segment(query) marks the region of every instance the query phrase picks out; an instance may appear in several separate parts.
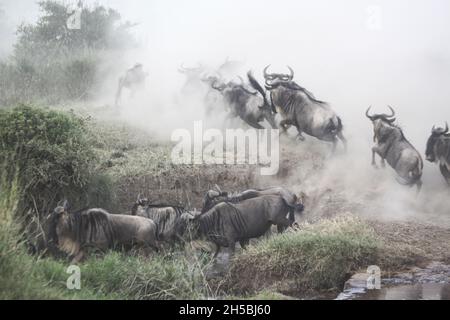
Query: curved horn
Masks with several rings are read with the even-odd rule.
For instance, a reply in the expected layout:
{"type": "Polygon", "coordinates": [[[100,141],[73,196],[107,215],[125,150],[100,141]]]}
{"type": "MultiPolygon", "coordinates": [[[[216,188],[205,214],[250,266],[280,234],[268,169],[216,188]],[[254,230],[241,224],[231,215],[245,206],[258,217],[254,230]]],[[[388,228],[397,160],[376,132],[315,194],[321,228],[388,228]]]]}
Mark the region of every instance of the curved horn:
{"type": "Polygon", "coordinates": [[[385,117],[390,118],[395,116],[395,112],[393,108],[389,105],[388,106],[388,107],[391,111],[392,115],[389,115],[383,114],[385,117]]]}
{"type": "Polygon", "coordinates": [[[270,64],[268,65],[263,69],[263,74],[265,79],[269,74],[267,72],[267,70],[270,66],[270,64]]]}
{"type": "Polygon", "coordinates": [[[222,192],[220,188],[216,183],[214,186],[219,193],[223,193],[222,192]]]}
{"type": "Polygon", "coordinates": [[[370,117],[369,112],[372,106],[368,106],[370,107],[366,110],[366,117],[372,120],[373,115],[372,117],[371,115],[370,117]]]}
{"type": "Polygon", "coordinates": [[[240,76],[238,76],[239,80],[241,81],[241,85],[245,84],[244,83],[244,81],[242,77],[240,76]]]}
{"type": "Polygon", "coordinates": [[[446,121],[446,126],[444,132],[445,133],[447,133],[449,131],[449,127],[447,122],[446,121]]]}
{"type": "Polygon", "coordinates": [[[290,79],[292,80],[294,76],[294,72],[292,68],[289,66],[286,67],[289,69],[290,73],[290,79]]]}

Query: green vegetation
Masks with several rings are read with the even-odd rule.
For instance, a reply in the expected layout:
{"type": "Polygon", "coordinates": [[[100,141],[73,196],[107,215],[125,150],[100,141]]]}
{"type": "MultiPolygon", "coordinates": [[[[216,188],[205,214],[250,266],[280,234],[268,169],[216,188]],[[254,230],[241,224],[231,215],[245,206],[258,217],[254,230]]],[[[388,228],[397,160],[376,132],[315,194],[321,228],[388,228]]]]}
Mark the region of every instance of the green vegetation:
{"type": "Polygon", "coordinates": [[[20,25],[17,30],[17,39],[12,56],[7,60],[0,62],[0,106],[11,106],[20,103],[32,103],[37,101],[47,104],[54,104],[63,102],[89,99],[99,88],[100,80],[106,76],[105,70],[110,70],[114,68],[105,68],[105,64],[109,63],[105,57],[114,55],[121,56],[121,52],[136,45],[132,35],[129,30],[133,25],[128,22],[121,22],[120,13],[97,4],[91,7],[82,4],[81,11],[81,29],[71,29],[66,25],[69,18],[68,5],[60,2],[48,0],[39,2],[41,13],[36,23],[20,25]]]}
{"type": "Polygon", "coordinates": [[[382,245],[371,228],[359,219],[351,216],[344,216],[329,220],[325,220],[313,225],[303,225],[299,230],[290,232],[264,240],[244,251],[234,260],[226,286],[232,291],[241,294],[256,292],[269,287],[274,287],[283,293],[295,295],[299,292],[307,290],[328,290],[341,287],[349,275],[353,272],[376,262],[382,245]]]}

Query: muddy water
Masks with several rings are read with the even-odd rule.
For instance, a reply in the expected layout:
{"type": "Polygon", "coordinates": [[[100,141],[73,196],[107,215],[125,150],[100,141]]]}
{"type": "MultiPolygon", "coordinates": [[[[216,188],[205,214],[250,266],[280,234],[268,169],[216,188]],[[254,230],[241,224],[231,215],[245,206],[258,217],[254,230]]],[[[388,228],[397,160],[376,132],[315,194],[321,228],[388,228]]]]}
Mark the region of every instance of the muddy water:
{"type": "Polygon", "coordinates": [[[413,284],[390,287],[385,287],[378,290],[368,290],[362,294],[355,294],[352,299],[355,300],[450,300],[450,284],[432,283],[425,283],[423,284],[413,284]]]}
{"type": "Polygon", "coordinates": [[[376,289],[368,290],[365,285],[364,280],[364,274],[355,274],[346,284],[346,289],[335,299],[340,300],[450,300],[450,265],[443,264],[439,262],[433,262],[424,268],[420,268],[416,267],[406,272],[394,274],[392,277],[381,279],[381,289],[376,289]]]}

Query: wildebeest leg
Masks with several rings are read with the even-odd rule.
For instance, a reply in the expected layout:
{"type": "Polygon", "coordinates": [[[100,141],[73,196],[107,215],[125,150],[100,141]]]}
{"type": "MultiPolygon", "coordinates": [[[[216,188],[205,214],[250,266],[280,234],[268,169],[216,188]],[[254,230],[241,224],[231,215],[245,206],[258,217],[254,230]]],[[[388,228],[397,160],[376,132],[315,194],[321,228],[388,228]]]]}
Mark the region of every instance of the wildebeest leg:
{"type": "Polygon", "coordinates": [[[82,250],[80,250],[74,257],[71,262],[71,264],[76,264],[82,260],[84,256],[84,251],[82,250]]]}
{"type": "Polygon", "coordinates": [[[221,247],[220,245],[216,244],[216,251],[213,257],[215,259],[218,255],[220,251],[221,247]]]}
{"type": "Polygon", "coordinates": [[[372,164],[371,162],[372,166],[374,166],[376,168],[378,167],[375,160],[375,155],[377,151],[377,148],[376,147],[372,147],[372,164]]]}
{"type": "Polygon", "coordinates": [[[450,186],[450,173],[445,164],[441,164],[439,165],[440,171],[441,173],[449,186],[450,186]]]}
{"type": "Polygon", "coordinates": [[[342,132],[343,131],[341,131],[337,133],[337,137],[341,140],[344,146],[344,150],[347,151],[347,141],[342,132]]]}
{"type": "Polygon", "coordinates": [[[249,244],[249,240],[248,239],[246,240],[242,240],[239,242],[242,249],[245,249],[248,244],[249,244]]]}
{"type": "Polygon", "coordinates": [[[385,160],[384,158],[381,158],[381,167],[384,168],[386,167],[385,160]]]}
{"type": "Polygon", "coordinates": [[[422,184],[423,184],[421,180],[419,179],[416,183],[417,190],[417,194],[419,194],[421,190],[422,186],[422,184]]]}
{"type": "Polygon", "coordinates": [[[256,129],[264,129],[264,127],[258,123],[252,121],[244,120],[247,124],[256,129]]]}

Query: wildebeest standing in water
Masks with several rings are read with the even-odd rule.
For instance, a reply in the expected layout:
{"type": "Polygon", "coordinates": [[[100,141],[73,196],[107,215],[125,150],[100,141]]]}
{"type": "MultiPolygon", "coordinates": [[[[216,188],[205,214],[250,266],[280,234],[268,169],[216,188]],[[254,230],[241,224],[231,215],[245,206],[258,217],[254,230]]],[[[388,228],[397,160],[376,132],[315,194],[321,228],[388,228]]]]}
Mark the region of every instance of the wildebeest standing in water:
{"type": "Polygon", "coordinates": [[[125,75],[119,78],[118,87],[115,98],[115,102],[116,108],[119,104],[120,100],[122,96],[122,91],[124,87],[130,90],[130,96],[133,97],[137,91],[143,88],[145,84],[145,80],[148,75],[143,69],[143,65],[139,63],[134,66],[126,71],[125,75]]]}
{"type": "Polygon", "coordinates": [[[265,129],[259,122],[266,120],[268,121],[272,128],[277,128],[272,110],[266,98],[265,92],[249,71],[247,75],[251,86],[257,91],[251,91],[245,87],[244,83],[239,84],[231,82],[225,84],[223,83],[218,86],[217,81],[211,85],[213,88],[221,92],[224,98],[225,103],[230,107],[229,117],[239,117],[246,123],[252,127],[258,129],[265,129]]]}
{"type": "Polygon", "coordinates": [[[395,112],[390,105],[391,115],[383,114],[369,114],[370,106],[366,112],[366,116],[372,121],[374,133],[373,139],[376,145],[372,147],[372,165],[376,167],[375,154],[377,154],[381,157],[381,161],[383,168],[385,165],[385,159],[398,175],[397,180],[400,184],[412,186],[416,185],[419,192],[422,185],[421,179],[423,167],[423,162],[419,153],[405,137],[401,129],[394,124],[395,118],[395,112]]]}
{"type": "Polygon", "coordinates": [[[264,70],[265,86],[270,93],[270,97],[273,109],[279,112],[283,119],[279,125],[285,130],[292,125],[296,127],[298,131],[298,138],[304,141],[303,132],[320,140],[333,142],[333,152],[336,147],[338,139],[341,140],[346,149],[346,140],[343,134],[343,125],[341,120],[327,103],[316,99],[310,92],[293,81],[294,73],[289,66],[290,74],[267,73],[268,65],[264,70]]]}
{"type": "Polygon", "coordinates": [[[61,251],[66,253],[73,258],[71,263],[78,263],[83,257],[87,248],[91,247],[103,250],[120,247],[128,249],[134,246],[141,247],[148,253],[150,248],[158,250],[157,235],[157,231],[155,223],[149,219],[141,217],[127,215],[111,214],[102,209],[89,209],[69,214],[67,201],[62,205],[56,207],[50,217],[50,232],[49,239],[55,243],[61,251]]]}
{"type": "Polygon", "coordinates": [[[248,199],[235,204],[224,202],[219,203],[209,210],[203,213],[194,216],[191,220],[194,227],[191,228],[194,238],[202,237],[216,244],[217,248],[215,255],[216,257],[222,247],[228,247],[234,252],[236,242],[240,243],[244,248],[252,238],[257,238],[263,235],[269,230],[272,225],[277,225],[279,231],[285,229],[291,225],[291,221],[286,218],[289,211],[289,207],[280,195],[264,195],[259,197],[248,199]]]}
{"type": "Polygon", "coordinates": [[[450,138],[448,123],[446,123],[446,128],[436,128],[433,126],[431,135],[427,141],[426,150],[426,160],[433,162],[437,162],[439,165],[440,171],[449,186],[450,186],[450,138]]]}
{"type": "Polygon", "coordinates": [[[180,240],[185,240],[184,238],[187,228],[188,221],[191,214],[181,207],[175,206],[151,204],[147,198],[138,198],[136,202],[132,207],[131,214],[136,216],[140,216],[151,219],[157,225],[157,239],[162,241],[173,242],[180,240]]]}

